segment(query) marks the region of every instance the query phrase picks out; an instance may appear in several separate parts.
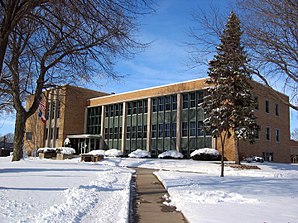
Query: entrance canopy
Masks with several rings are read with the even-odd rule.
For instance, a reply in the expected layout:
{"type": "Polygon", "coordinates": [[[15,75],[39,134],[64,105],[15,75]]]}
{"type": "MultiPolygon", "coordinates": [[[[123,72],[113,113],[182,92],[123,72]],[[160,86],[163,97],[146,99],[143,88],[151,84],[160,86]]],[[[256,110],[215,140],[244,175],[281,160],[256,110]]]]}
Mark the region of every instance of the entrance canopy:
{"type": "Polygon", "coordinates": [[[92,150],[103,149],[104,145],[103,140],[101,135],[84,134],[81,134],[77,135],[67,135],[67,139],[68,137],[70,140],[71,147],[75,149],[77,154],[87,153],[91,151],[92,150]]]}

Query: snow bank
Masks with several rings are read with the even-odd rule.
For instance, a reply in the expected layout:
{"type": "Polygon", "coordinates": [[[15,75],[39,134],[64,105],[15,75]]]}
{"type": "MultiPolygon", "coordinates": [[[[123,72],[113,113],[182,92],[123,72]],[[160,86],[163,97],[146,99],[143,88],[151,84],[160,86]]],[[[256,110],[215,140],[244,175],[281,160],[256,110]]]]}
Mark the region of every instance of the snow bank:
{"type": "Polygon", "coordinates": [[[168,150],[170,151],[166,151],[158,155],[158,158],[183,158],[183,154],[175,150],[168,150]]]}
{"type": "Polygon", "coordinates": [[[216,150],[212,148],[201,148],[203,149],[198,149],[194,151],[190,154],[190,157],[192,157],[196,155],[207,154],[215,156],[219,156],[219,152],[216,150]]]}
{"type": "Polygon", "coordinates": [[[150,152],[139,149],[136,150],[132,152],[128,155],[130,158],[140,158],[151,157],[151,156],[150,152]]]}
{"type": "Polygon", "coordinates": [[[112,157],[118,157],[123,155],[121,151],[116,149],[110,149],[106,151],[105,152],[105,156],[112,157]]]}
{"type": "Polygon", "coordinates": [[[105,155],[105,150],[93,150],[88,153],[88,154],[97,155],[105,155]]]}

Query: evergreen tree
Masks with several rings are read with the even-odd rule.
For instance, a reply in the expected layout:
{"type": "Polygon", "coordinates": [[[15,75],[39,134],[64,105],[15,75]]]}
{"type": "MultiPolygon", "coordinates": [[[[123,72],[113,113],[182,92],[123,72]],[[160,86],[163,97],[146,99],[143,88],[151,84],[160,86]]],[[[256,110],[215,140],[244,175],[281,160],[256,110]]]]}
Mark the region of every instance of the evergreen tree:
{"type": "Polygon", "coordinates": [[[211,131],[212,136],[219,138],[221,143],[222,151],[222,155],[221,162],[222,166],[221,171],[221,177],[224,177],[224,145],[227,138],[234,137],[236,144],[236,155],[235,160],[239,163],[238,140],[242,139],[254,142],[258,127],[256,123],[256,118],[253,113],[255,102],[251,92],[252,87],[250,86],[249,81],[251,74],[250,70],[248,67],[248,59],[241,43],[241,36],[240,21],[234,12],[231,12],[223,33],[220,39],[221,43],[217,48],[217,55],[214,56],[214,59],[209,62],[209,69],[208,74],[210,78],[206,81],[212,86],[208,90],[209,94],[206,97],[203,105],[205,113],[207,117],[204,121],[207,130],[211,131]]]}

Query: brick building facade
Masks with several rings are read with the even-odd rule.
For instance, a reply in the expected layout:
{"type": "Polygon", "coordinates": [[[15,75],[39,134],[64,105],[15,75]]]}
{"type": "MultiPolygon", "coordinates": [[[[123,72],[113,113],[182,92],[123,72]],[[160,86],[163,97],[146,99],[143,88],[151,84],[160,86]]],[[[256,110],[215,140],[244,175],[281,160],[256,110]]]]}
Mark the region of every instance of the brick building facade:
{"type": "MultiPolygon", "coordinates": [[[[188,157],[193,150],[207,147],[220,148],[217,141],[203,129],[204,112],[200,104],[206,92],[207,84],[205,83],[206,79],[188,81],[119,94],[108,95],[101,92],[96,92],[68,86],[69,89],[78,89],[82,92],[76,95],[66,93],[63,97],[65,102],[60,104],[59,121],[50,117],[56,117],[58,112],[50,114],[53,110],[47,110],[48,119],[45,127],[37,126],[38,133],[34,140],[41,144],[35,143],[33,138],[25,140],[25,146],[30,150],[36,145],[40,147],[46,146],[51,147],[62,146],[63,142],[66,137],[70,138],[77,153],[87,152],[94,149],[116,148],[127,154],[137,149],[149,150],[154,157],[167,150],[178,150],[188,157]]],[[[262,156],[267,160],[279,162],[290,162],[290,136],[289,107],[283,102],[289,100],[287,96],[272,90],[262,85],[252,81],[254,95],[258,100],[258,106],[255,110],[257,121],[261,128],[255,145],[240,141],[240,154],[244,157],[254,155],[262,156]]],[[[225,159],[230,160],[235,160],[235,142],[231,137],[226,144],[225,159]]],[[[55,96],[48,95],[48,104],[53,103],[55,96]]],[[[26,130],[32,133],[35,129],[30,128],[30,121],[26,130]]],[[[39,119],[32,117],[33,121],[39,119]]]]}

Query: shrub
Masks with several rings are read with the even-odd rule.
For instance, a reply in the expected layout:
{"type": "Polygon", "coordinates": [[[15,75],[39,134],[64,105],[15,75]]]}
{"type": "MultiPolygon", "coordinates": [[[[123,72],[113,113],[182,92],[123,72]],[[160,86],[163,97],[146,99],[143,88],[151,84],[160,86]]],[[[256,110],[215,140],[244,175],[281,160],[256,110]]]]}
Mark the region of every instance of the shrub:
{"type": "Polygon", "coordinates": [[[191,153],[191,155],[190,155],[193,160],[210,161],[216,161],[220,160],[220,156],[218,151],[214,149],[210,148],[204,148],[202,149],[198,149],[191,153]]]}

